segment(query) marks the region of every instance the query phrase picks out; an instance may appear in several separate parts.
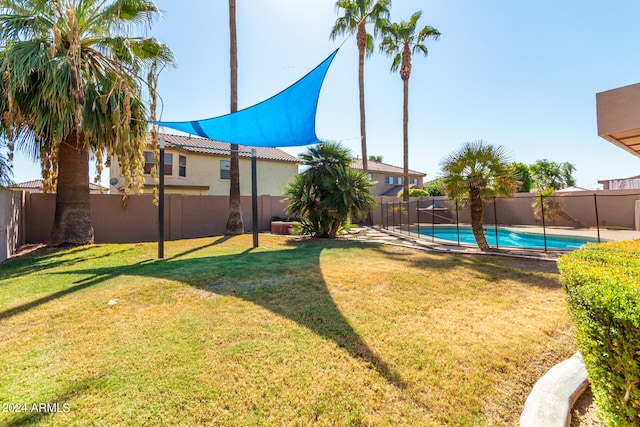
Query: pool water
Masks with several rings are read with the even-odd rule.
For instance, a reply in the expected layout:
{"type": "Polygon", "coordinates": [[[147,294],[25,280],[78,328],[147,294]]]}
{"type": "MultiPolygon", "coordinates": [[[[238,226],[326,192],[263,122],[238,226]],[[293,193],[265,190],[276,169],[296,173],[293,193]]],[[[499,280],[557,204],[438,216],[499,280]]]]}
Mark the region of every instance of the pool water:
{"type": "MultiPolygon", "coordinates": [[[[545,249],[544,234],[522,232],[517,232],[498,227],[498,246],[513,247],[520,247],[541,249],[545,249]]],[[[588,242],[597,242],[597,239],[584,237],[551,235],[547,233],[546,240],[546,245],[547,249],[576,249],[588,242]]],[[[434,237],[458,243],[458,231],[456,226],[436,226],[434,229],[434,237]]],[[[476,244],[476,242],[470,226],[459,226],[460,243],[476,244]]],[[[496,234],[495,227],[485,227],[485,237],[489,246],[496,246],[496,234]]],[[[431,237],[432,235],[432,228],[420,228],[420,234],[431,237]]]]}

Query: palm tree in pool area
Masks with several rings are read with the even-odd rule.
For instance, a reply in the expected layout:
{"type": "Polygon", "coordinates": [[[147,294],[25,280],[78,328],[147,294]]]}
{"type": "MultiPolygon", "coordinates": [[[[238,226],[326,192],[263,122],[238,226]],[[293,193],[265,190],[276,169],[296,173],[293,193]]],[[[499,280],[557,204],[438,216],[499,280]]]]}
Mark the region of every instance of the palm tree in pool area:
{"type": "Polygon", "coordinates": [[[443,189],[449,199],[468,199],[470,203],[472,232],[480,249],[484,251],[491,250],[484,235],[483,224],[483,199],[495,197],[499,195],[510,196],[516,191],[520,183],[514,175],[513,169],[510,165],[505,149],[488,144],[481,140],[465,143],[459,149],[445,158],[441,162],[443,189]]]}
{"type": "Polygon", "coordinates": [[[342,11],[343,15],[338,18],[331,32],[330,36],[332,40],[341,35],[348,34],[356,34],[356,39],[359,57],[359,69],[358,67],[359,85],[360,125],[363,169],[365,174],[368,172],[367,155],[365,102],[364,87],[364,63],[365,55],[370,56],[374,50],[373,43],[373,36],[366,31],[366,25],[370,23],[374,23],[374,33],[378,32],[382,20],[388,18],[389,12],[390,0],[340,0],[336,2],[336,9],[342,11]]]}
{"type": "Polygon", "coordinates": [[[425,56],[429,53],[425,42],[429,39],[438,40],[441,34],[438,30],[430,26],[426,26],[417,31],[417,22],[423,13],[419,11],[412,15],[408,22],[404,21],[395,24],[384,20],[380,29],[384,37],[380,46],[382,52],[393,57],[391,68],[392,73],[398,70],[403,83],[403,136],[404,158],[403,197],[404,202],[409,200],[409,190],[408,115],[409,80],[412,67],[411,63],[412,55],[416,53],[421,53],[425,56]]]}
{"type": "MultiPolygon", "coordinates": [[[[238,144],[230,144],[230,174],[229,207],[229,214],[225,234],[230,235],[242,234],[244,231],[244,226],[241,211],[241,201],[238,144]]],[[[233,113],[237,111],[238,107],[237,94],[238,96],[238,70],[237,49],[236,0],[229,0],[229,17],[230,39],[230,112],[233,113]]]]}
{"type": "Polygon", "coordinates": [[[100,173],[104,154],[117,156],[125,173],[127,189],[132,188],[132,175],[142,176],[144,164],[142,150],[147,140],[147,113],[143,103],[146,72],[155,69],[154,65],[174,62],[171,51],[153,38],[128,35],[137,25],[148,27],[161,13],[152,1],[120,0],[60,0],[54,1],[4,0],[0,9],[0,44],[4,46],[0,54],[0,74],[3,78],[0,99],[0,136],[41,161],[43,176],[48,188],[56,190],[56,205],[50,245],[85,244],[94,241],[90,213],[89,182],[89,155],[93,152],[100,173]]]}

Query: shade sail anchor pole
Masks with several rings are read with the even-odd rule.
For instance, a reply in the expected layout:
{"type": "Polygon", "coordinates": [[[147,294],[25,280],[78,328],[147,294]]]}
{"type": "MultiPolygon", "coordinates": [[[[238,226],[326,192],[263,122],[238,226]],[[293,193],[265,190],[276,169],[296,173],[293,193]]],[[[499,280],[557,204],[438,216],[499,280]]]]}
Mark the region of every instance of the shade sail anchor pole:
{"type": "Polygon", "coordinates": [[[164,259],[164,162],[164,153],[165,143],[164,138],[160,138],[159,141],[160,160],[159,165],[159,190],[158,209],[159,207],[158,216],[158,259],[164,259]]]}
{"type": "Polygon", "coordinates": [[[257,160],[256,149],[252,147],[251,152],[251,168],[252,190],[252,222],[253,244],[253,249],[258,248],[259,244],[258,239],[259,230],[257,194],[257,160]]]}

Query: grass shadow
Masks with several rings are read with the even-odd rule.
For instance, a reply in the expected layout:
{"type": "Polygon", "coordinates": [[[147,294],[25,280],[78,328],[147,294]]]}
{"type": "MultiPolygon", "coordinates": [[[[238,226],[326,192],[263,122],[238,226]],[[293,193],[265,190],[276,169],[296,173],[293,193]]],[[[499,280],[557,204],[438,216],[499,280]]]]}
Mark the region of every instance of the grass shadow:
{"type": "Polygon", "coordinates": [[[194,287],[223,296],[233,296],[262,307],[273,313],[291,320],[320,336],[332,341],[345,350],[354,358],[369,364],[389,383],[401,389],[406,388],[406,384],[398,374],[368,346],[353,328],[337,306],[330,293],[321,271],[320,259],[323,248],[335,245],[344,246],[344,242],[291,241],[294,248],[276,251],[246,250],[240,253],[229,255],[181,258],[186,255],[192,255],[197,251],[223,242],[219,239],[212,243],[187,251],[164,260],[146,260],[132,265],[95,268],[73,268],[57,274],[88,276],[72,283],[68,288],[52,294],[0,312],[0,321],[51,301],[124,275],[180,281],[194,287]]]}

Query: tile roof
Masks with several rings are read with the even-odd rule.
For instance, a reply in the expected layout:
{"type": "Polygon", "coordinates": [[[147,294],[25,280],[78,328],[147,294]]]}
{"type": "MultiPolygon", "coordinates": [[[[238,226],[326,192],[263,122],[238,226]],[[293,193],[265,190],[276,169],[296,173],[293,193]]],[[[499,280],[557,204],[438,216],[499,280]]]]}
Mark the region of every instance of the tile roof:
{"type": "MultiPolygon", "coordinates": [[[[41,179],[39,180],[33,180],[20,183],[17,183],[11,187],[15,188],[25,189],[42,190],[43,188],[43,184],[41,179]]],[[[90,191],[98,191],[102,188],[103,191],[108,191],[108,189],[99,185],[89,182],[90,191]]]]}
{"type": "MultiPolygon", "coordinates": [[[[372,173],[377,172],[382,173],[403,174],[405,170],[401,167],[398,167],[379,162],[368,160],[368,172],[372,173]]],[[[363,170],[362,160],[361,158],[352,159],[352,168],[359,170],[363,170]]],[[[409,175],[420,176],[426,176],[426,174],[418,171],[409,170],[409,175]]]]}
{"type": "MultiPolygon", "coordinates": [[[[226,156],[230,156],[230,144],[194,136],[186,136],[167,134],[160,134],[164,139],[167,148],[177,148],[181,151],[196,153],[207,155],[226,156]]],[[[285,162],[300,163],[298,158],[277,148],[255,147],[257,159],[285,162]]],[[[244,158],[251,158],[250,150],[254,147],[239,145],[239,157],[244,158]]]]}

